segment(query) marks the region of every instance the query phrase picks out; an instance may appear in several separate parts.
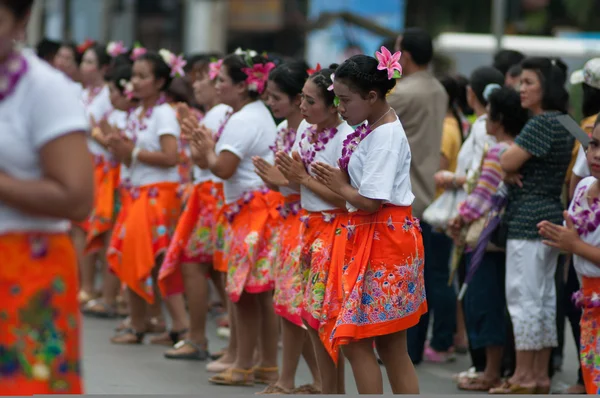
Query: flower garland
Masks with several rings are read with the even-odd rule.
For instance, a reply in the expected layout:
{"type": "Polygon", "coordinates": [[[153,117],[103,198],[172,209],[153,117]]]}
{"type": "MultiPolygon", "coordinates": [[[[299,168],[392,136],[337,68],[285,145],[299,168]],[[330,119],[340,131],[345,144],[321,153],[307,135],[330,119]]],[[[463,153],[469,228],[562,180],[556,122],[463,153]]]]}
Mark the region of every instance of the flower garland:
{"type": "Polygon", "coordinates": [[[214,139],[215,143],[218,142],[223,133],[226,126],[229,120],[232,116],[234,111],[228,110],[223,120],[220,125],[219,129],[217,131],[214,135],[214,139]]]}
{"type": "Polygon", "coordinates": [[[580,290],[572,294],[572,299],[577,308],[600,308],[600,294],[597,292],[592,292],[591,294],[585,295],[582,290],[580,290]]]}
{"type": "Polygon", "coordinates": [[[358,146],[372,131],[367,124],[363,124],[356,129],[353,133],[347,136],[343,143],[342,148],[342,155],[338,162],[341,169],[348,173],[348,168],[349,162],[352,155],[354,153],[358,146]]]}
{"type": "Polygon", "coordinates": [[[19,53],[13,53],[4,64],[0,66],[0,101],[4,100],[14,92],[19,81],[26,73],[28,69],[28,64],[24,56],[19,53]]]}
{"type": "Polygon", "coordinates": [[[88,88],[85,90],[88,95],[83,100],[85,107],[89,107],[93,102],[98,95],[100,94],[104,87],[101,86],[99,87],[88,88]]]}
{"type": "Polygon", "coordinates": [[[301,158],[306,169],[308,169],[315,159],[316,153],[322,151],[330,140],[334,138],[337,132],[337,128],[332,128],[323,130],[317,133],[316,126],[311,126],[302,134],[299,145],[299,150],[301,158]],[[303,143],[307,138],[308,145],[304,147],[303,143]]]}
{"type": "Polygon", "coordinates": [[[284,128],[279,131],[274,145],[269,147],[275,154],[278,152],[283,152],[288,154],[290,153],[296,138],[297,132],[296,130],[289,128],[284,128]]]}
{"type": "Polygon", "coordinates": [[[230,224],[232,223],[237,215],[241,212],[243,206],[249,204],[255,197],[255,193],[257,192],[264,195],[268,193],[269,189],[265,187],[261,187],[254,191],[249,191],[244,193],[240,199],[231,205],[224,211],[224,215],[230,224]]]}
{"type": "Polygon", "coordinates": [[[300,200],[294,202],[281,204],[277,206],[276,210],[277,210],[282,218],[287,219],[287,218],[290,214],[294,216],[298,215],[299,213],[302,209],[300,200]]]}
{"type": "Polygon", "coordinates": [[[587,200],[586,195],[586,188],[582,187],[578,191],[573,202],[574,215],[571,215],[571,219],[579,236],[584,237],[590,233],[595,231],[600,225],[600,198],[593,198],[590,209],[584,209],[582,201],[587,200]]]}
{"type": "Polygon", "coordinates": [[[157,102],[153,106],[149,108],[138,118],[137,112],[132,112],[129,117],[126,129],[130,134],[131,138],[134,143],[137,141],[137,137],[140,132],[145,131],[148,127],[146,121],[152,117],[155,108],[166,103],[166,97],[163,93],[159,98],[157,102]]]}

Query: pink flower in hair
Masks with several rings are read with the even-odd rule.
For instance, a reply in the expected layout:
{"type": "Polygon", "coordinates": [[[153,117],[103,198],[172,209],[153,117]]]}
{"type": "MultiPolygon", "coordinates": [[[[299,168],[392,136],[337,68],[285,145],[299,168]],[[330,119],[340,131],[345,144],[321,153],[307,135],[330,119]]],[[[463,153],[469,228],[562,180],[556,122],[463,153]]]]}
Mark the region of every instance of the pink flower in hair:
{"type": "Polygon", "coordinates": [[[399,51],[392,55],[391,53],[386,47],[382,46],[381,48],[381,52],[376,52],[376,57],[379,62],[377,69],[380,70],[387,70],[388,74],[388,79],[398,78],[402,76],[402,67],[399,62],[401,57],[401,52],[399,51]]]}
{"type": "Polygon", "coordinates": [[[135,47],[132,51],[131,58],[134,62],[135,61],[147,53],[147,49],[146,49],[142,47],[135,47]]]}
{"type": "Polygon", "coordinates": [[[275,68],[275,63],[269,62],[265,64],[256,63],[250,68],[243,68],[242,71],[248,76],[246,81],[250,90],[257,92],[261,95],[264,91],[265,87],[270,71],[275,68]]]}
{"type": "Polygon", "coordinates": [[[185,73],[183,69],[187,63],[184,59],[182,55],[178,56],[165,49],[160,49],[159,54],[163,60],[171,69],[171,77],[181,77],[185,75],[185,73]]]}
{"type": "Polygon", "coordinates": [[[107,46],[107,54],[114,58],[118,56],[127,52],[127,48],[124,45],[122,41],[117,41],[119,42],[110,42],[107,46]]]}
{"type": "Polygon", "coordinates": [[[219,74],[223,63],[222,59],[217,61],[209,63],[209,79],[211,80],[215,80],[219,74]]]}

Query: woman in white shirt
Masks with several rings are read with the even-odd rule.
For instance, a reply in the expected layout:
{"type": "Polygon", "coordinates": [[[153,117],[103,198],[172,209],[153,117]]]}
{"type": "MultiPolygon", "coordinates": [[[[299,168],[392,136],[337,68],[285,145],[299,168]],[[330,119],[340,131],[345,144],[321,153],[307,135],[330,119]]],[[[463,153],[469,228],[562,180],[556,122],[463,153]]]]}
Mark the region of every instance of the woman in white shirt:
{"type": "MultiPolygon", "coordinates": [[[[259,157],[253,159],[256,171],[270,189],[280,192],[284,198],[284,203],[278,208],[282,221],[280,232],[279,250],[274,267],[275,289],[273,300],[275,312],[281,319],[283,353],[281,374],[277,382],[268,386],[261,394],[309,394],[320,393],[320,377],[313,348],[302,321],[302,305],[304,293],[303,274],[300,264],[300,256],[302,245],[303,224],[302,219],[307,213],[301,206],[300,191],[289,186],[289,182],[274,165],[259,157]],[[313,383],[295,388],[296,369],[303,353],[313,377],[313,383]]],[[[274,154],[281,151],[290,155],[300,126],[306,127],[300,108],[302,90],[308,77],[308,68],[304,60],[281,64],[270,73],[267,89],[267,103],[276,118],[285,119],[278,127],[277,141],[272,148],[274,154]]]]}
{"type": "MultiPolygon", "coordinates": [[[[111,339],[114,344],[141,344],[147,330],[146,315],[146,302],[153,304],[159,297],[156,276],[181,211],[181,200],[178,190],[180,178],[177,168],[180,127],[175,112],[165,101],[163,93],[172,80],[172,74],[178,71],[170,56],[148,52],[135,60],[132,76],[133,96],[140,100],[140,105],[130,116],[127,127],[130,138],[120,135],[112,135],[110,142],[111,151],[121,162],[128,166],[131,186],[131,202],[126,211],[120,211],[116,224],[107,257],[110,268],[128,288],[131,326],[111,339]]],[[[184,313],[173,317],[172,340],[178,340],[187,320],[184,313]]],[[[171,315],[177,315],[170,309],[171,315]]]]}
{"type": "Polygon", "coordinates": [[[80,295],[80,304],[85,305],[96,296],[95,283],[97,275],[96,265],[98,261],[105,263],[105,255],[109,242],[111,232],[115,218],[115,192],[117,188],[119,176],[119,164],[110,153],[107,147],[108,143],[99,128],[98,123],[106,119],[113,109],[110,99],[109,89],[105,81],[105,76],[111,60],[104,45],[95,44],[84,52],[80,68],[80,75],[83,86],[82,100],[92,127],[91,134],[88,138],[88,146],[93,158],[95,171],[94,175],[95,197],[94,209],[87,221],[74,226],[72,233],[79,256],[82,287],[80,295]]]}
{"type": "Polygon", "coordinates": [[[19,50],[14,42],[24,35],[34,0],[1,0],[0,5],[0,19],[2,23],[0,56],[3,84],[0,91],[0,240],[0,345],[1,356],[0,377],[0,395],[82,394],[79,308],[77,300],[78,284],[77,257],[69,235],[70,221],[84,221],[93,207],[93,171],[86,143],[86,135],[89,126],[81,101],[71,89],[68,79],[28,50],[19,50]]]}
{"type": "Polygon", "coordinates": [[[226,293],[233,304],[235,322],[237,326],[235,337],[238,351],[235,360],[226,370],[209,379],[212,383],[226,385],[251,385],[255,382],[269,383],[277,379],[277,319],[273,311],[272,292],[274,285],[272,270],[276,255],[277,229],[278,218],[275,207],[281,195],[267,189],[254,170],[252,158],[258,156],[273,160],[270,148],[276,140],[276,126],[266,106],[258,99],[264,91],[269,71],[275,66],[263,57],[244,52],[225,57],[219,73],[216,88],[220,100],[232,108],[233,114],[222,130],[216,134],[205,128],[197,130],[195,136],[198,150],[204,157],[198,164],[223,180],[225,201],[223,212],[228,221],[225,243],[225,261],[227,265],[226,293]],[[261,350],[260,361],[255,367],[254,354],[259,337],[261,350]]]}
{"type": "Polygon", "coordinates": [[[320,162],[335,165],[342,153],[342,142],[354,131],[347,123],[341,120],[335,105],[335,94],[330,89],[332,82],[333,67],[324,69],[312,74],[305,84],[302,92],[303,98],[300,108],[305,120],[300,126],[293,149],[293,156],[283,152],[278,152],[276,164],[293,187],[300,190],[302,208],[309,214],[301,219],[305,224],[301,254],[301,266],[304,276],[304,299],[302,307],[302,317],[314,346],[321,378],[323,394],[344,394],[343,359],[339,360],[338,354],[329,343],[329,336],[334,326],[339,311],[338,290],[338,275],[343,263],[343,256],[337,256],[343,249],[345,242],[337,232],[347,223],[348,217],[344,199],[314,178],[314,162],[320,162]]]}
{"type": "Polygon", "coordinates": [[[587,160],[591,176],[583,178],[578,184],[568,211],[564,213],[565,222],[563,227],[547,221],[541,222],[538,226],[540,234],[544,239],[543,244],[574,254],[574,267],[582,282],[582,289],[573,296],[575,303],[583,309],[581,320],[580,356],[582,372],[587,394],[596,395],[600,394],[600,368],[598,364],[600,357],[598,346],[600,342],[600,330],[598,326],[600,319],[600,189],[598,182],[600,175],[600,123],[596,121],[589,146],[587,150],[587,160]]]}
{"type": "Polygon", "coordinates": [[[399,52],[393,55],[383,47],[378,60],[364,55],[357,55],[345,61],[335,72],[334,90],[340,101],[339,109],[342,116],[352,125],[367,121],[344,141],[338,168],[329,164],[318,163],[314,168],[319,180],[346,200],[351,219],[343,226],[342,236],[346,237],[345,259],[340,283],[342,300],[341,309],[330,338],[334,347],[341,346],[352,367],[359,394],[383,394],[382,374],[374,350],[374,344],[385,367],[394,394],[415,394],[419,392],[417,376],[407,351],[407,329],[417,324],[420,318],[427,310],[423,272],[424,252],[419,220],[412,216],[411,205],[414,199],[411,189],[410,176],[411,153],[407,138],[400,122],[385,98],[395,86],[395,80],[401,72],[399,52]]]}

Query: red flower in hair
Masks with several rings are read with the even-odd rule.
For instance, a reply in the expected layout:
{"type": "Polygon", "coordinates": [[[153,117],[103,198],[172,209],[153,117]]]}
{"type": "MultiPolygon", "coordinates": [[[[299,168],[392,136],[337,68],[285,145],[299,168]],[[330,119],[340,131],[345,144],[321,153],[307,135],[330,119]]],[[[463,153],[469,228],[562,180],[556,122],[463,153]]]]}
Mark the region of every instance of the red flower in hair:
{"type": "Polygon", "coordinates": [[[312,75],[317,72],[318,72],[323,69],[322,68],[320,64],[321,63],[317,63],[315,69],[308,69],[307,73],[310,75],[312,75]]]}
{"type": "Polygon", "coordinates": [[[77,51],[81,54],[85,53],[88,49],[95,45],[96,43],[95,41],[90,39],[86,39],[85,42],[84,42],[77,47],[77,51]]]}
{"type": "Polygon", "coordinates": [[[276,67],[274,63],[270,62],[264,64],[256,63],[250,68],[243,68],[242,71],[248,76],[246,80],[249,90],[257,92],[261,95],[264,91],[265,87],[270,71],[276,67]]]}

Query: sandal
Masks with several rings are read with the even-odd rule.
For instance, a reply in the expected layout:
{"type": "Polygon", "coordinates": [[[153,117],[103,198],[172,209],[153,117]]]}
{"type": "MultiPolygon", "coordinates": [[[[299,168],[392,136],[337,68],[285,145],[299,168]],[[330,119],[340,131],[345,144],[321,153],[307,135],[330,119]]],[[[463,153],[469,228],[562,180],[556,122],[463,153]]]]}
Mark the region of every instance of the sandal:
{"type": "Polygon", "coordinates": [[[225,363],[221,362],[218,360],[210,362],[206,366],[206,371],[210,373],[216,373],[218,374],[224,372],[229,369],[232,365],[232,363],[225,363]]]}
{"type": "Polygon", "coordinates": [[[85,305],[89,302],[93,300],[95,298],[93,294],[88,293],[82,290],[78,294],[78,301],[80,306],[84,306],[85,305]]]}
{"type": "Polygon", "coordinates": [[[164,353],[164,357],[168,359],[195,360],[206,361],[209,357],[209,353],[205,346],[201,346],[191,341],[186,339],[180,341],[174,345],[172,350],[169,350],[164,353]],[[178,351],[186,346],[194,349],[192,352],[188,352],[180,353],[178,351]]]}
{"type": "Polygon", "coordinates": [[[223,372],[216,375],[210,378],[209,382],[219,385],[236,386],[254,386],[254,382],[253,371],[252,369],[247,370],[243,369],[239,369],[229,368],[223,372]],[[235,374],[244,376],[241,379],[235,380],[235,374]]]}
{"type": "Polygon", "coordinates": [[[267,386],[264,390],[260,392],[256,392],[255,395],[287,395],[291,393],[291,391],[279,386],[275,384],[272,384],[267,386]]]}
{"type": "Polygon", "coordinates": [[[487,380],[482,377],[477,377],[473,378],[464,378],[460,380],[457,385],[458,389],[468,391],[487,392],[493,388],[500,386],[503,383],[498,379],[493,381],[487,380]]]}
{"type": "Polygon", "coordinates": [[[547,386],[536,386],[534,394],[543,395],[549,395],[551,390],[551,386],[549,385],[547,386]]]}
{"type": "Polygon", "coordinates": [[[128,317],[122,321],[115,329],[116,332],[121,332],[127,329],[131,328],[131,319],[132,318],[128,317]]]}
{"type": "Polygon", "coordinates": [[[322,394],[322,391],[314,386],[313,384],[307,384],[296,388],[292,390],[292,394],[303,395],[317,395],[322,394]]]}
{"type": "Polygon", "coordinates": [[[150,344],[156,345],[175,346],[178,342],[182,340],[188,331],[189,330],[185,329],[181,331],[173,331],[162,333],[155,337],[150,340],[150,344]]]}
{"type": "Polygon", "coordinates": [[[468,378],[474,378],[479,377],[484,373],[482,372],[477,372],[476,367],[472,367],[466,371],[454,374],[452,377],[454,381],[458,383],[459,382],[463,379],[468,378]]]}
{"type": "Polygon", "coordinates": [[[252,369],[254,376],[254,382],[258,384],[264,384],[268,385],[272,384],[276,382],[279,376],[278,371],[278,367],[260,367],[256,366],[252,369]]]}
{"type": "Polygon", "coordinates": [[[85,315],[106,319],[110,319],[118,317],[116,305],[111,306],[107,304],[104,300],[100,299],[96,299],[88,302],[82,310],[82,313],[85,315]]]}
{"type": "Polygon", "coordinates": [[[222,350],[216,353],[210,355],[211,360],[215,361],[219,359],[224,355],[225,355],[226,351],[225,349],[222,350]]]}
{"type": "Polygon", "coordinates": [[[145,336],[145,332],[138,332],[131,328],[122,331],[115,336],[111,338],[111,343],[115,344],[128,345],[137,345],[142,344],[145,336]]]}
{"type": "Polygon", "coordinates": [[[522,386],[517,384],[513,384],[508,381],[506,381],[499,386],[492,388],[488,391],[489,394],[502,395],[528,395],[535,394],[536,390],[536,386],[527,387],[529,386],[522,386]]]}

